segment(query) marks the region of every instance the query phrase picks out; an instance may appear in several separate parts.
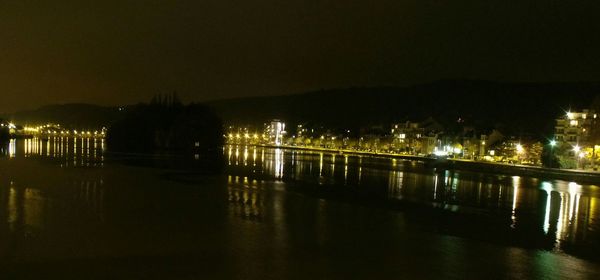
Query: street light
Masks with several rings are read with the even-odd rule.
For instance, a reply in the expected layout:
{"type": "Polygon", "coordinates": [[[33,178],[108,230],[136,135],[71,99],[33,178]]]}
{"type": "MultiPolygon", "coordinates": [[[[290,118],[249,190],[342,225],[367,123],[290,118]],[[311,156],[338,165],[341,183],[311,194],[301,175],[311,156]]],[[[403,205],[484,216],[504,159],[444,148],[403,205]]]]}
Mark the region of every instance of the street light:
{"type": "Polygon", "coordinates": [[[551,140],[550,142],[550,146],[553,147],[555,147],[557,143],[556,140],[551,140]]]}
{"type": "Polygon", "coordinates": [[[576,153],[580,153],[578,152],[582,149],[577,145],[575,147],[574,145],[573,151],[576,153]]]}

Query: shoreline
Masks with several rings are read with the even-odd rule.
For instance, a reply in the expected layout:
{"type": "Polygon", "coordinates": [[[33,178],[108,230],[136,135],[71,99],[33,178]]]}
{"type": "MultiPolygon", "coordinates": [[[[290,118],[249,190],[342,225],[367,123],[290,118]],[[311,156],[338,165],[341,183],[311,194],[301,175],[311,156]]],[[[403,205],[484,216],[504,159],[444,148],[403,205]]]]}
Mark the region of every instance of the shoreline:
{"type": "Polygon", "coordinates": [[[600,184],[600,172],[596,171],[577,170],[550,168],[535,166],[521,165],[469,160],[447,158],[449,159],[438,159],[414,155],[406,155],[386,153],[379,153],[349,150],[345,150],[322,148],[290,146],[258,145],[254,144],[225,144],[228,145],[253,146],[258,147],[275,148],[291,150],[300,150],[331,153],[388,158],[393,158],[411,161],[420,161],[433,168],[438,168],[442,169],[492,173],[506,175],[528,176],[549,179],[555,179],[580,182],[585,183],[600,184]]]}

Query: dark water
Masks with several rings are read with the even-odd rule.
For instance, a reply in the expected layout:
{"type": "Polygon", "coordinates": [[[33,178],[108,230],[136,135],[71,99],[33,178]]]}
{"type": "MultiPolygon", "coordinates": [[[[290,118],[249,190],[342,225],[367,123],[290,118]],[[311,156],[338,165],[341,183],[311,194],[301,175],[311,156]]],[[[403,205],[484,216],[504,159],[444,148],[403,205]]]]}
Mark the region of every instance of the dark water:
{"type": "Polygon", "coordinates": [[[355,279],[401,278],[450,279],[508,278],[519,279],[600,279],[599,187],[574,182],[546,181],[530,178],[427,169],[421,163],[381,158],[351,156],[251,147],[224,147],[222,160],[207,159],[203,156],[153,157],[103,155],[103,141],[90,139],[57,139],[46,141],[34,139],[13,142],[0,148],[0,269],[4,278],[65,279],[192,279],[205,278],[278,279],[286,278],[355,279]],[[212,167],[222,163],[226,167],[216,175],[212,167]]]}

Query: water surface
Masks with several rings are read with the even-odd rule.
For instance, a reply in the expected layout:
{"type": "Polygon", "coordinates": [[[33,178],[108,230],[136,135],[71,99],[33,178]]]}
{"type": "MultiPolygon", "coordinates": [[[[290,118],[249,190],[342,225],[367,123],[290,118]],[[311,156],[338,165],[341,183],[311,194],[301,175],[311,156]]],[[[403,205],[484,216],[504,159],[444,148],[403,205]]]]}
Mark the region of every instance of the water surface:
{"type": "Polygon", "coordinates": [[[428,169],[420,163],[382,158],[240,146],[225,146],[221,160],[207,159],[202,155],[164,156],[117,156],[104,154],[102,140],[57,138],[46,141],[35,139],[14,141],[1,149],[0,168],[0,254],[2,271],[14,278],[36,277],[145,279],[232,278],[255,279],[310,278],[484,278],[598,278],[599,224],[599,187],[561,181],[545,181],[534,178],[428,169]],[[215,164],[224,166],[221,172],[215,173],[215,164]]]}

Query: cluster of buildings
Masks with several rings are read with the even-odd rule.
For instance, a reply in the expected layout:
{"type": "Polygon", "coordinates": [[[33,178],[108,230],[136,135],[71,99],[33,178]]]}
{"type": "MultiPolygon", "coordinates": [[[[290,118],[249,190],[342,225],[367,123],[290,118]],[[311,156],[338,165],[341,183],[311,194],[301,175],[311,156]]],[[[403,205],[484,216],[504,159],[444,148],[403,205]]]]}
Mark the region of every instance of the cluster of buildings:
{"type": "Polygon", "coordinates": [[[598,116],[593,110],[583,110],[578,112],[568,112],[556,119],[554,136],[542,141],[531,136],[518,136],[505,135],[498,130],[480,131],[468,126],[461,126],[461,131],[450,132],[441,124],[432,118],[416,122],[412,121],[362,128],[355,132],[350,129],[329,129],[308,124],[298,124],[291,129],[281,120],[273,120],[268,122],[261,128],[230,126],[226,129],[226,142],[232,144],[243,144],[311,148],[421,156],[449,157],[470,160],[489,161],[516,164],[521,164],[567,168],[595,169],[600,150],[600,132],[598,116]]]}

